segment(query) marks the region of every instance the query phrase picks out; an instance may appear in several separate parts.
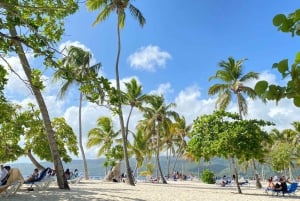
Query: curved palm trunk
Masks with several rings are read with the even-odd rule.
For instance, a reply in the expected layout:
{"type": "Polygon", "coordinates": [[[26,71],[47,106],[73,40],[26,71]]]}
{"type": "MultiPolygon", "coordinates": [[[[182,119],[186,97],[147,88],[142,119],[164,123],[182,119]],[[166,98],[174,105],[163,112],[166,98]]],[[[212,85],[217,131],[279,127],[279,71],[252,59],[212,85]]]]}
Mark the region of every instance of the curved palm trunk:
{"type": "Polygon", "coordinates": [[[159,148],[160,150],[160,138],[159,131],[157,131],[157,145],[156,154],[156,158],[159,174],[160,172],[160,176],[162,180],[163,185],[164,184],[167,184],[167,182],[162,172],[162,171],[159,158],[160,153],[159,148]]]}
{"type": "Polygon", "coordinates": [[[117,16],[118,20],[117,25],[117,30],[118,44],[116,60],[115,67],[116,81],[117,91],[119,99],[117,107],[118,109],[118,113],[120,124],[122,136],[123,144],[124,157],[125,163],[126,171],[128,178],[128,182],[129,184],[135,186],[134,181],[131,170],[128,156],[127,145],[127,137],[125,128],[124,123],[123,113],[122,108],[120,89],[119,67],[119,62],[121,47],[120,28],[119,26],[120,18],[119,10],[117,10],[117,16]]]}
{"type": "Polygon", "coordinates": [[[87,180],[89,179],[88,168],[86,159],[84,150],[82,142],[82,101],[83,97],[82,92],[80,92],[79,109],[79,144],[82,156],[84,167],[84,172],[86,181],[87,180]]]}
{"type": "Polygon", "coordinates": [[[27,153],[27,155],[31,161],[34,166],[40,170],[44,170],[45,168],[36,160],[32,154],[31,149],[29,149],[27,153]]]}
{"type": "MultiPolygon", "coordinates": [[[[64,176],[64,172],[62,163],[58,149],[58,148],[54,135],[56,134],[55,133],[52,128],[50,119],[48,111],[44,100],[40,90],[33,85],[32,80],[32,72],[24,50],[20,41],[14,40],[13,44],[16,48],[17,50],[16,54],[17,53],[26,76],[30,84],[32,90],[40,109],[45,127],[49,144],[53,161],[55,169],[56,169],[57,173],[57,183],[60,189],[70,189],[67,181],[64,176]]],[[[17,37],[16,27],[10,27],[9,31],[12,37],[17,37]]]]}
{"type": "Polygon", "coordinates": [[[173,169],[173,173],[175,170],[176,166],[179,156],[182,155],[181,153],[183,145],[182,147],[182,143],[181,142],[178,153],[176,156],[176,158],[174,162],[173,169]]]}

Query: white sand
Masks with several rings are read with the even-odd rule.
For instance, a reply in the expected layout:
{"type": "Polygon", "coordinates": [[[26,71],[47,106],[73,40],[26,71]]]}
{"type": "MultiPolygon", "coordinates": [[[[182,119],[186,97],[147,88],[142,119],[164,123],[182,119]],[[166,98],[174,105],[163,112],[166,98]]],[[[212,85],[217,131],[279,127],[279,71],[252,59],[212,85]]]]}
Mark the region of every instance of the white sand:
{"type": "Polygon", "coordinates": [[[134,187],[124,183],[114,183],[104,182],[97,180],[82,180],[79,184],[75,185],[70,184],[71,190],[60,190],[54,185],[50,186],[46,191],[27,191],[26,189],[29,185],[23,185],[16,195],[11,196],[7,198],[1,197],[0,200],[7,201],[77,201],[154,201],[192,201],[196,200],[207,201],[266,201],[270,200],[274,201],[283,200],[300,200],[300,191],[290,197],[286,195],[285,197],[268,195],[261,189],[255,189],[254,184],[251,183],[250,187],[248,186],[241,186],[242,194],[238,194],[236,186],[221,187],[215,184],[209,185],[194,181],[177,181],[179,182],[170,181],[166,184],[138,183],[134,187]]]}

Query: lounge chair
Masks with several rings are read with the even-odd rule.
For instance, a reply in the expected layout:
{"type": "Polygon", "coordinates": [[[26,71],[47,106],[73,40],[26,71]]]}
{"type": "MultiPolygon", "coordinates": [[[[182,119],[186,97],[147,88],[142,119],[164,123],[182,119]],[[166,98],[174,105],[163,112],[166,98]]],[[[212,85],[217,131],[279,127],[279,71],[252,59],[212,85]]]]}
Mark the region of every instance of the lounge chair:
{"type": "Polygon", "coordinates": [[[3,195],[7,197],[12,195],[16,194],[16,193],[20,188],[24,182],[24,179],[19,169],[17,168],[12,168],[9,172],[9,176],[5,185],[0,186],[0,193],[1,197],[3,195]]]}
{"type": "Polygon", "coordinates": [[[83,176],[80,176],[72,178],[66,181],[70,182],[69,183],[73,184],[77,185],[76,184],[80,183],[80,182],[83,178],[83,176]]]}
{"type": "Polygon", "coordinates": [[[281,195],[283,196],[287,194],[290,196],[296,192],[298,187],[298,183],[296,182],[294,183],[289,184],[291,185],[287,185],[287,190],[281,191],[283,190],[277,190],[279,191],[268,189],[266,189],[265,192],[269,194],[270,192],[273,195],[281,195]]]}
{"type": "Polygon", "coordinates": [[[49,170],[51,170],[51,168],[47,167],[49,168],[44,169],[40,174],[38,178],[39,179],[37,179],[33,181],[27,181],[23,183],[28,184],[30,185],[29,189],[33,189],[33,186],[36,186],[38,190],[43,190],[47,189],[52,182],[55,181],[54,177],[48,174],[49,170]]]}
{"type": "Polygon", "coordinates": [[[290,195],[295,194],[296,191],[298,187],[298,183],[297,182],[293,182],[295,183],[290,183],[292,184],[288,185],[287,191],[284,193],[290,195]]]}

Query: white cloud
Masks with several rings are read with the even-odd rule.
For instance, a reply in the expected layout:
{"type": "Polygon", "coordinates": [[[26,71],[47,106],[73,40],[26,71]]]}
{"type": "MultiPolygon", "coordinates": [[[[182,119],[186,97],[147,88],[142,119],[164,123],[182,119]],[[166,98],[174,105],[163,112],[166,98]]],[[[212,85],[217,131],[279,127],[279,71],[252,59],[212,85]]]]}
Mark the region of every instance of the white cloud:
{"type": "Polygon", "coordinates": [[[168,93],[172,93],[174,91],[171,87],[171,84],[169,83],[162,83],[164,84],[160,84],[157,89],[150,91],[149,94],[163,95],[167,95],[168,93]]]}
{"type": "Polygon", "coordinates": [[[137,51],[128,57],[128,61],[130,64],[130,66],[136,69],[144,69],[148,71],[156,71],[156,68],[165,66],[168,59],[171,59],[171,55],[167,52],[163,51],[162,52],[158,46],[154,46],[150,45],[146,47],[142,47],[137,51]]]}
{"type": "Polygon", "coordinates": [[[179,114],[184,116],[185,117],[188,124],[191,124],[196,117],[206,114],[210,114],[213,112],[214,108],[215,100],[210,98],[206,100],[204,99],[200,100],[201,94],[200,89],[197,85],[192,85],[179,92],[178,96],[175,98],[176,110],[179,114]]]}

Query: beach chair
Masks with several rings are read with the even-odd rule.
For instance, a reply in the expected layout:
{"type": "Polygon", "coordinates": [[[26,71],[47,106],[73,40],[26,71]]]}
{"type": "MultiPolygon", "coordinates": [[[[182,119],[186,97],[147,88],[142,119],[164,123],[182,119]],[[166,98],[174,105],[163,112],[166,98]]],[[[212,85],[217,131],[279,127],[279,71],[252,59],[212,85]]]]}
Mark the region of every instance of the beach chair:
{"type": "Polygon", "coordinates": [[[27,189],[32,190],[34,185],[37,189],[38,190],[46,190],[50,185],[53,181],[55,181],[54,177],[48,174],[49,170],[51,170],[51,168],[47,167],[49,168],[44,169],[40,174],[37,180],[24,182],[25,184],[29,184],[31,186],[27,189]]]}
{"type": "MultiPolygon", "coordinates": [[[[1,194],[0,195],[2,195],[6,197],[12,196],[12,195],[16,194],[16,193],[21,187],[23,183],[22,181],[16,181],[14,182],[10,185],[6,187],[5,188],[1,194]]],[[[2,188],[1,186],[0,188],[2,188]]]]}
{"type": "Polygon", "coordinates": [[[72,178],[66,181],[70,182],[69,183],[77,185],[79,182],[80,184],[80,182],[83,178],[83,176],[77,176],[79,177],[72,178]]]}
{"type": "Polygon", "coordinates": [[[24,179],[19,169],[15,168],[12,168],[9,172],[9,176],[5,185],[0,186],[0,193],[1,197],[3,195],[7,197],[15,194],[19,190],[22,185],[24,181],[24,179]]]}
{"type": "Polygon", "coordinates": [[[294,195],[298,187],[298,183],[297,182],[293,182],[295,183],[290,183],[292,184],[288,185],[287,191],[284,193],[290,195],[290,197],[293,193],[294,195]]]}

